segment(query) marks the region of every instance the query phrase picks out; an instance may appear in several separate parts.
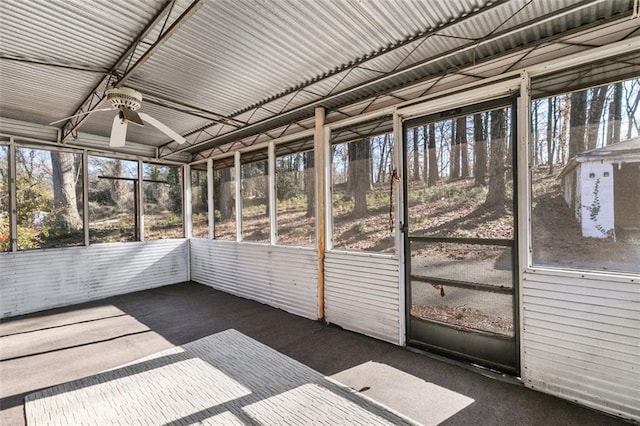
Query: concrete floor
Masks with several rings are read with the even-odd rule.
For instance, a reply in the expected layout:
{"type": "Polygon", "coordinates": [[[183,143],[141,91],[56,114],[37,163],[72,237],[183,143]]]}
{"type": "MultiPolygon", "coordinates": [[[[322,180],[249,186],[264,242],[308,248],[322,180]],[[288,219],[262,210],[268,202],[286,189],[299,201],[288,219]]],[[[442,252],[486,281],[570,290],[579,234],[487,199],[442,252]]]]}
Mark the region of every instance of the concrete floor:
{"type": "Polygon", "coordinates": [[[310,367],[347,385],[390,408],[424,424],[465,425],[601,425],[625,424],[622,420],[517,385],[490,378],[461,366],[442,361],[360,335],[295,316],[274,308],[227,294],[193,283],[184,283],[1,321],[0,329],[0,425],[24,425],[24,396],[34,391],[101,372],[168,348],[187,343],[214,333],[233,328],[310,367]]]}

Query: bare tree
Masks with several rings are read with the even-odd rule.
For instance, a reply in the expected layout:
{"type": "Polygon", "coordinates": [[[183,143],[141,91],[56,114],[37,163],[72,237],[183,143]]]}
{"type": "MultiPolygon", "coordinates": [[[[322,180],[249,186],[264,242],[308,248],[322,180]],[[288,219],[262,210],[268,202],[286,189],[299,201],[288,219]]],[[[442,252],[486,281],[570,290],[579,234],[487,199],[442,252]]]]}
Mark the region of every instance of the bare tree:
{"type": "Polygon", "coordinates": [[[306,216],[311,217],[315,216],[315,189],[314,166],[315,157],[313,149],[304,153],[304,185],[307,199],[306,206],[306,216]]]}
{"type": "Polygon", "coordinates": [[[584,150],[585,146],[585,128],[587,105],[587,91],[578,91],[580,92],[575,92],[570,95],[570,124],[569,147],[569,158],[573,158],[584,150]]]}
{"type": "Polygon", "coordinates": [[[231,219],[235,205],[234,200],[233,189],[231,183],[231,168],[226,167],[220,170],[220,202],[219,209],[221,218],[223,221],[231,219]]]}
{"type": "Polygon", "coordinates": [[[567,131],[569,127],[569,118],[570,102],[569,95],[561,97],[561,106],[559,111],[560,125],[560,129],[558,137],[561,164],[565,164],[567,160],[567,131]]]}
{"type": "Polygon", "coordinates": [[[553,174],[554,168],[554,161],[556,145],[555,144],[555,126],[556,128],[555,114],[556,98],[551,97],[548,98],[547,115],[547,155],[549,170],[549,174],[553,174]]]}
{"type": "Polygon", "coordinates": [[[428,179],[429,173],[429,166],[428,155],[429,151],[428,140],[428,126],[425,124],[422,128],[422,133],[423,137],[422,140],[423,162],[422,174],[425,185],[429,185],[428,179]]]}
{"type": "Polygon", "coordinates": [[[457,144],[459,148],[460,152],[460,166],[461,168],[460,173],[462,178],[465,178],[469,176],[469,168],[467,148],[467,132],[466,117],[462,117],[457,120],[457,129],[456,134],[457,144]]]}
{"type": "Polygon", "coordinates": [[[419,152],[420,151],[419,144],[419,136],[418,127],[414,127],[413,130],[413,172],[412,181],[420,181],[420,175],[419,152]]]}
{"type": "Polygon", "coordinates": [[[474,141],[475,153],[474,166],[475,186],[484,186],[486,182],[487,153],[486,144],[486,137],[484,131],[484,126],[482,116],[481,114],[474,114],[474,141]]]}
{"type": "Polygon", "coordinates": [[[370,188],[370,170],[369,172],[370,143],[370,139],[365,139],[358,142],[348,143],[348,156],[349,160],[348,173],[348,186],[350,195],[354,200],[353,216],[360,217],[367,215],[366,195],[370,188]]]}
{"type": "Polygon", "coordinates": [[[504,109],[499,109],[490,112],[490,137],[491,151],[489,169],[489,180],[487,197],[484,204],[489,207],[497,209],[504,209],[504,204],[506,195],[505,180],[505,150],[506,128],[506,114],[504,109]]]}
{"type": "Polygon", "coordinates": [[[431,186],[435,185],[439,177],[437,161],[435,130],[435,124],[433,123],[429,125],[428,140],[428,161],[429,165],[428,167],[429,171],[428,180],[428,185],[431,186]]]}
{"type": "Polygon", "coordinates": [[[640,85],[639,80],[632,80],[629,84],[629,88],[626,92],[625,101],[626,99],[626,105],[627,115],[629,119],[628,124],[627,130],[626,139],[630,139],[632,135],[633,128],[635,127],[636,131],[640,134],[640,123],[638,123],[638,118],[636,113],[638,109],[640,102],[640,87],[636,87],[640,85]],[[635,93],[635,97],[633,97],[634,91],[635,93]]]}
{"type": "Polygon", "coordinates": [[[67,229],[77,229],[82,228],[83,222],[78,210],[76,194],[77,173],[74,164],[74,154],[50,151],[52,166],[54,200],[60,213],[56,216],[56,224],[67,229]]]}
{"type": "Polygon", "coordinates": [[[539,161],[539,149],[540,137],[539,133],[538,124],[539,119],[538,117],[539,105],[539,101],[538,100],[532,102],[531,126],[532,132],[533,146],[532,165],[534,167],[538,165],[539,161]]]}
{"type": "Polygon", "coordinates": [[[607,145],[620,142],[620,141],[622,110],[622,83],[617,83],[613,85],[613,99],[609,106],[609,113],[607,141],[607,145]]]}
{"type": "Polygon", "coordinates": [[[591,150],[596,148],[598,132],[602,116],[602,114],[606,98],[608,86],[603,86],[589,90],[591,94],[587,119],[587,136],[586,149],[591,150]]]}
{"type": "Polygon", "coordinates": [[[450,164],[450,180],[456,179],[460,177],[460,142],[458,138],[459,130],[457,126],[457,120],[451,120],[451,141],[450,164]]]}

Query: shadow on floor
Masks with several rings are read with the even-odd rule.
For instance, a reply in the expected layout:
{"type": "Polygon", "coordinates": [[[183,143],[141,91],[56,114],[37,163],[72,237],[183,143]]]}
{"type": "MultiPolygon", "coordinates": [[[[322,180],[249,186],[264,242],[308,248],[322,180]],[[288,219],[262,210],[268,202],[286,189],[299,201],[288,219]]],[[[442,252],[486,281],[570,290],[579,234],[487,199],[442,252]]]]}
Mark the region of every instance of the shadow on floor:
{"type": "Polygon", "coordinates": [[[348,371],[357,372],[358,389],[368,396],[395,410],[421,421],[420,414],[436,410],[442,402],[433,395],[423,395],[424,385],[463,396],[475,401],[440,422],[447,425],[494,424],[596,425],[623,424],[620,420],[542,393],[486,377],[473,371],[361,335],[306,319],[248,300],[240,298],[194,283],[183,283],[20,317],[0,322],[0,359],[0,378],[3,384],[0,390],[0,424],[24,424],[23,404],[25,395],[40,389],[92,375],[174,346],[179,346],[218,332],[234,329],[327,376],[348,377],[348,371]],[[393,383],[386,383],[373,376],[367,377],[367,366],[384,367],[393,383]]]}

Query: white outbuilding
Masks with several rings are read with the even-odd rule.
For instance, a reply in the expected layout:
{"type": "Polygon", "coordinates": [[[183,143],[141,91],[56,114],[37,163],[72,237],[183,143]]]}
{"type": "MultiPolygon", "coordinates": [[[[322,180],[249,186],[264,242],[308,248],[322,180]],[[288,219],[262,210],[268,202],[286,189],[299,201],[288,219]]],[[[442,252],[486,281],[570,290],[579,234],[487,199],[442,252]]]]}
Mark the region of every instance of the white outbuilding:
{"type": "Polygon", "coordinates": [[[570,160],[561,173],[563,197],[574,213],[581,229],[582,236],[596,238],[615,238],[618,232],[640,231],[640,218],[637,194],[640,188],[638,168],[640,168],[640,137],[581,153],[570,160]]]}

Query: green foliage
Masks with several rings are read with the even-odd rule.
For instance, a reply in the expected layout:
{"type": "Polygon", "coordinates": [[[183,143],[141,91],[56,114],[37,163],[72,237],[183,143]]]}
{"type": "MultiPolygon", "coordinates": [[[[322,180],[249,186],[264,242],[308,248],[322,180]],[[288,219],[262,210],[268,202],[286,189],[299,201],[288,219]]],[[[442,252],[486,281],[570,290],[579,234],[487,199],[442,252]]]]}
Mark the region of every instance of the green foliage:
{"type": "Polygon", "coordinates": [[[364,221],[357,221],[359,222],[355,222],[351,227],[350,230],[355,233],[362,233],[365,231],[366,227],[366,225],[364,221]]]}
{"type": "Polygon", "coordinates": [[[282,171],[277,171],[277,180],[276,191],[277,199],[281,201],[289,199],[295,197],[300,194],[299,183],[296,178],[295,173],[282,171]]]}
{"type": "Polygon", "coordinates": [[[8,217],[4,215],[0,215],[0,251],[9,251],[11,247],[10,234],[10,226],[8,217]]]}

